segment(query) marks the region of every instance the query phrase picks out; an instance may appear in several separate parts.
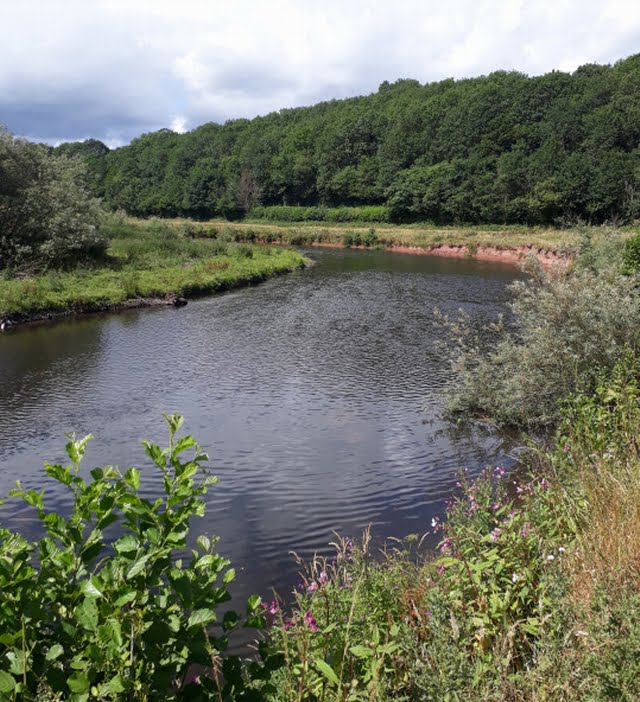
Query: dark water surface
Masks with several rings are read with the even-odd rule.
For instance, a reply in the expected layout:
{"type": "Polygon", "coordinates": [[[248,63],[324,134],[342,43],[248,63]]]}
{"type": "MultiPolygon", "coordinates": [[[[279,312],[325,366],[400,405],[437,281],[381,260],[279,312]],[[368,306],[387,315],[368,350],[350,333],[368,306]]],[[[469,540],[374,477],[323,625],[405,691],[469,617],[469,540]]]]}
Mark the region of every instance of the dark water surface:
{"type": "MultiPolygon", "coordinates": [[[[308,254],[318,261],[313,268],[246,290],[195,301],[183,309],[166,308],[79,319],[13,331],[0,336],[0,494],[5,494],[19,477],[26,487],[47,487],[49,505],[63,509],[67,503],[60,489],[43,479],[42,460],[64,461],[64,432],[93,433],[85,468],[106,463],[144,467],[144,490],[159,493],[159,485],[139,443],[144,437],[164,444],[166,436],[162,411],[185,414],[186,428],[206,449],[221,483],[210,490],[206,518],[194,522],[194,532],[219,534],[219,550],[231,558],[239,573],[234,593],[285,591],[295,582],[296,566],[288,552],[325,551],[333,530],[355,536],[370,522],[377,537],[422,533],[454,488],[457,471],[464,466],[474,472],[490,462],[507,462],[498,440],[453,436],[437,417],[453,381],[448,362],[436,345],[439,335],[431,315],[435,305],[451,313],[461,307],[477,320],[491,320],[504,310],[507,284],[517,276],[516,269],[501,264],[389,253],[315,249],[308,254]]],[[[0,523],[30,532],[30,513],[11,501],[0,508],[0,523]]]]}

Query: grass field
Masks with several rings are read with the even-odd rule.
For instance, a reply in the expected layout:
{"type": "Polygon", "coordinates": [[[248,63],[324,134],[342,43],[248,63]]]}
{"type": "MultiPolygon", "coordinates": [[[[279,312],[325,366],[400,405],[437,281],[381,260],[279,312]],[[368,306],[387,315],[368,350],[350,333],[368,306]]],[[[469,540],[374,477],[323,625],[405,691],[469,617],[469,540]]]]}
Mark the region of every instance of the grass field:
{"type": "Polygon", "coordinates": [[[279,243],[295,245],[334,245],[382,247],[412,247],[426,249],[447,245],[454,246],[465,246],[471,253],[479,247],[494,247],[500,249],[517,249],[521,247],[531,247],[564,255],[572,255],[578,252],[588,236],[594,244],[605,239],[618,238],[622,241],[636,233],[635,228],[583,227],[564,229],[537,227],[492,225],[438,227],[425,224],[398,225],[383,223],[368,224],[313,222],[294,222],[268,223],[256,220],[244,220],[240,222],[229,222],[225,220],[213,220],[205,222],[195,222],[190,220],[172,219],[167,224],[182,231],[190,231],[193,236],[214,239],[221,241],[279,243]]]}
{"type": "Polygon", "coordinates": [[[294,251],[280,248],[221,242],[206,239],[194,240],[159,222],[152,221],[145,223],[115,222],[107,226],[106,231],[110,241],[107,260],[100,265],[64,271],[51,271],[30,276],[6,274],[0,278],[0,318],[12,315],[43,312],[88,311],[118,305],[135,298],[159,298],[172,295],[188,297],[199,294],[211,293],[261,281],[267,278],[305,265],[305,258],[294,251]]]}

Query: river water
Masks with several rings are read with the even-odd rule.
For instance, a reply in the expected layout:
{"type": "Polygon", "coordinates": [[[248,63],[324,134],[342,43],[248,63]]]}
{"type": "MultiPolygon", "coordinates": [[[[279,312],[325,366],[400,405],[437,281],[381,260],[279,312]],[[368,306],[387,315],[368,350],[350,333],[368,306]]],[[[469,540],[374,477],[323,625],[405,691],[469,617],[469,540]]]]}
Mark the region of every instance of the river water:
{"type": "MultiPolygon", "coordinates": [[[[64,510],[69,504],[63,492],[43,477],[42,461],[64,461],[65,431],[96,435],[87,452],[86,468],[107,463],[142,467],[144,491],[159,494],[159,483],[139,444],[141,439],[167,441],[162,411],[185,414],[185,427],[207,450],[220,483],[209,491],[206,518],[193,521],[194,532],[220,535],[219,550],[231,559],[239,574],[233,591],[239,598],[256,591],[267,596],[273,586],[285,594],[296,582],[296,566],[289,553],[326,552],[333,531],[356,536],[370,523],[376,538],[426,532],[432,515],[440,514],[463,466],[474,473],[485,465],[510,462],[499,439],[455,434],[438,416],[455,380],[438,341],[442,335],[434,323],[433,307],[452,313],[461,307],[478,323],[491,320],[505,310],[506,287],[519,273],[505,264],[392,253],[313,249],[307,253],[317,262],[312,268],[229,294],[193,301],[184,309],[162,308],[73,319],[55,324],[21,328],[0,336],[0,494],[5,494],[19,477],[25,487],[46,488],[49,506],[64,510]]],[[[0,523],[35,534],[30,512],[11,501],[0,507],[0,523]]]]}

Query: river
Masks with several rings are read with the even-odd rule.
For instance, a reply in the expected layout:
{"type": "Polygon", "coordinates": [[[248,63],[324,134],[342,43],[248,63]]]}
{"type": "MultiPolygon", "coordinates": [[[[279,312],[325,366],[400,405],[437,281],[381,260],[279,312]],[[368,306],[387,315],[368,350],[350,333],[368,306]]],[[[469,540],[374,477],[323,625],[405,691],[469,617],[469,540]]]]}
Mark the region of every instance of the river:
{"type": "MultiPolygon", "coordinates": [[[[434,323],[433,307],[452,313],[462,307],[476,322],[489,321],[505,310],[506,286],[519,275],[514,267],[496,263],[371,251],[314,249],[306,253],[317,262],[313,267],[251,288],[191,302],[185,309],[161,308],[71,319],[53,324],[19,328],[0,336],[0,494],[5,494],[19,477],[26,487],[45,487],[49,506],[64,510],[69,506],[63,491],[43,478],[42,461],[64,461],[64,432],[93,433],[85,468],[108,463],[143,467],[144,490],[152,495],[160,486],[139,442],[143,437],[162,443],[167,439],[161,412],[179,412],[186,416],[185,426],[207,450],[220,483],[209,491],[206,518],[193,521],[194,532],[220,535],[219,549],[239,571],[233,593],[242,598],[254,591],[266,596],[273,586],[285,594],[296,582],[296,567],[289,550],[305,555],[326,551],[333,531],[356,536],[370,523],[376,538],[425,532],[454,489],[458,471],[464,466],[474,473],[488,463],[509,462],[500,439],[453,433],[438,417],[455,380],[438,342],[441,334],[434,323]]],[[[34,534],[31,513],[13,501],[0,507],[0,523],[34,534]]]]}

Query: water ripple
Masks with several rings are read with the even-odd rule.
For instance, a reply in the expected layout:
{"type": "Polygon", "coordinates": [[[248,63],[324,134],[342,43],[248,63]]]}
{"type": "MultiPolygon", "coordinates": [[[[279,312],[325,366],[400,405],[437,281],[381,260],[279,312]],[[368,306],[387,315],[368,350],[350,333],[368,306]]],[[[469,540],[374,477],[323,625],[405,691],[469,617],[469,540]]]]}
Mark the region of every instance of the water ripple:
{"type": "MultiPolygon", "coordinates": [[[[319,262],[312,269],[231,294],[195,301],[183,310],[161,309],[73,320],[49,326],[20,329],[0,337],[0,493],[6,493],[18,476],[26,486],[46,487],[54,504],[63,510],[70,503],[59,487],[42,478],[42,460],[63,461],[64,432],[95,433],[86,463],[143,464],[143,487],[150,496],[160,489],[158,477],[137,444],[143,437],[162,442],[165,438],[160,416],[163,411],[184,413],[189,431],[205,446],[221,482],[209,495],[207,515],[194,530],[219,534],[221,551],[232,558],[242,574],[235,590],[243,596],[254,590],[267,594],[271,586],[286,590],[295,580],[296,567],[287,552],[326,551],[334,530],[355,534],[371,523],[377,535],[422,532],[453,490],[457,473],[463,466],[475,471],[501,455],[499,441],[449,437],[437,417],[453,381],[448,363],[436,346],[439,334],[431,312],[436,305],[448,313],[462,308],[477,322],[493,319],[505,308],[506,286],[515,276],[513,269],[496,264],[382,253],[315,250],[309,253],[319,262]]],[[[28,512],[10,503],[0,509],[0,519],[26,531],[34,528],[28,512]]]]}

